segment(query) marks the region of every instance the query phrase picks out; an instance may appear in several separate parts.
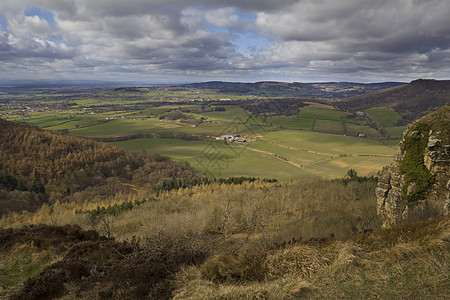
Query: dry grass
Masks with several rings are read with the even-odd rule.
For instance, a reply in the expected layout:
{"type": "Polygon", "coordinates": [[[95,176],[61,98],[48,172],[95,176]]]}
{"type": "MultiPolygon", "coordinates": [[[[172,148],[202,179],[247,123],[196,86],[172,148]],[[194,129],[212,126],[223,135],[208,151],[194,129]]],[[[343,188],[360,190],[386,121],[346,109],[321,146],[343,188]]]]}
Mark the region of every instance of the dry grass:
{"type": "MultiPolygon", "coordinates": [[[[214,184],[166,193],[156,200],[147,202],[132,210],[107,219],[112,233],[119,240],[144,239],[158,234],[176,241],[189,239],[192,246],[210,251],[211,255],[201,266],[184,267],[172,280],[174,299],[371,299],[379,298],[388,299],[445,299],[450,292],[449,278],[450,260],[450,222],[448,218],[434,219],[396,226],[389,229],[378,229],[373,182],[350,182],[346,184],[315,179],[306,179],[295,182],[282,184],[270,184],[258,182],[232,186],[214,184]]],[[[59,204],[53,207],[44,207],[34,214],[20,215],[10,215],[2,220],[2,226],[17,226],[38,221],[49,224],[77,224],[89,230],[92,225],[86,215],[74,215],[76,204],[59,204]]]]}
{"type": "MultiPolygon", "coordinates": [[[[203,269],[211,267],[211,261],[223,261],[223,257],[212,258],[199,267],[192,267],[177,274],[178,286],[174,299],[333,299],[446,299],[450,291],[449,277],[450,257],[450,219],[436,219],[399,226],[386,230],[380,230],[345,239],[338,239],[320,243],[296,245],[266,252],[264,262],[260,264],[261,269],[254,271],[264,274],[264,280],[241,280],[237,282],[233,279],[218,282],[210,279],[203,269]]],[[[242,262],[249,260],[252,256],[241,256],[226,259],[240,262],[232,264],[234,273],[246,274],[236,269],[245,270],[246,266],[242,262]]]]}
{"type": "Polygon", "coordinates": [[[37,274],[48,264],[55,260],[60,259],[61,258],[53,253],[51,248],[44,251],[39,249],[35,245],[17,244],[12,247],[9,251],[1,251],[0,266],[0,282],[2,283],[0,287],[0,299],[7,299],[7,296],[17,292],[21,287],[23,282],[29,277],[37,274]]]}
{"type": "Polygon", "coordinates": [[[306,280],[319,270],[330,265],[331,261],[331,258],[329,254],[325,253],[316,247],[309,245],[300,244],[295,246],[287,247],[268,255],[264,263],[265,273],[266,280],[273,280],[287,276],[296,276],[301,279],[306,280]]]}
{"type": "MultiPolygon", "coordinates": [[[[253,252],[268,249],[278,244],[282,244],[294,240],[306,240],[348,235],[377,227],[374,188],[374,182],[359,183],[353,182],[346,185],[338,182],[331,182],[319,179],[305,179],[293,183],[279,184],[256,182],[233,186],[214,184],[168,192],[160,195],[159,199],[145,203],[116,217],[107,218],[108,225],[113,236],[120,240],[127,240],[133,237],[143,238],[161,231],[170,236],[211,235],[223,240],[221,251],[226,251],[253,252]]],[[[74,214],[77,209],[86,210],[96,208],[97,204],[56,203],[53,207],[44,206],[35,213],[16,213],[3,217],[0,222],[0,227],[18,227],[23,225],[40,223],[53,225],[76,224],[85,229],[91,229],[93,224],[87,215],[74,214]]],[[[100,203],[102,207],[131,200],[118,198],[100,203]]]]}

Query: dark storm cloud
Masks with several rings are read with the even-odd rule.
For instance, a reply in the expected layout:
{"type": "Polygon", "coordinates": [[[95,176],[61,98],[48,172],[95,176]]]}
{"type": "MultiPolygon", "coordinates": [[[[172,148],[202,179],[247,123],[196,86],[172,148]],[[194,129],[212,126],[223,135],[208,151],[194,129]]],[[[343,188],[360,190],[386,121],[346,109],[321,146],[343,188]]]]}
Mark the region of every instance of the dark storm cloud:
{"type": "MultiPolygon", "coordinates": [[[[212,0],[206,1],[184,0],[3,0],[0,4],[0,17],[6,21],[8,26],[0,31],[0,60],[11,62],[0,67],[2,73],[8,73],[12,63],[22,65],[22,69],[30,72],[42,65],[61,74],[74,74],[96,76],[121,77],[121,72],[139,79],[167,75],[206,78],[212,74],[226,78],[237,77],[248,80],[295,78],[299,80],[319,79],[328,80],[405,80],[418,77],[449,76],[450,22],[450,0],[343,0],[212,0]],[[52,14],[51,21],[39,15],[26,15],[33,7],[52,14]],[[241,42],[247,35],[256,45],[241,42]]],[[[17,77],[28,75],[24,72],[17,72],[17,77]]]]}
{"type": "MultiPolygon", "coordinates": [[[[271,49],[272,55],[278,56],[285,52],[294,60],[303,60],[306,56],[311,68],[319,72],[351,72],[346,68],[341,65],[355,65],[354,72],[362,72],[383,75],[389,69],[393,76],[412,71],[411,76],[419,76],[432,73],[435,66],[429,65],[428,55],[442,52],[440,56],[445,56],[450,46],[450,22],[448,16],[450,9],[450,1],[329,1],[302,1],[281,10],[273,12],[261,12],[258,16],[257,23],[264,32],[284,42],[282,49],[271,49]],[[311,57],[307,52],[315,51],[317,56],[311,57]],[[305,51],[297,50],[303,47],[305,51]],[[396,65],[396,69],[391,68],[396,65]]],[[[449,69],[448,61],[443,60],[441,69],[449,69]]]]}
{"type": "Polygon", "coordinates": [[[378,45],[382,48],[404,51],[402,46],[406,41],[406,46],[421,46],[422,42],[428,43],[437,47],[448,47],[450,38],[450,23],[448,15],[450,11],[450,1],[371,1],[357,1],[353,0],[341,1],[302,1],[286,9],[271,13],[260,12],[257,23],[268,32],[274,34],[282,40],[309,41],[322,41],[337,42],[344,39],[347,43],[352,41],[372,47],[378,45]]]}

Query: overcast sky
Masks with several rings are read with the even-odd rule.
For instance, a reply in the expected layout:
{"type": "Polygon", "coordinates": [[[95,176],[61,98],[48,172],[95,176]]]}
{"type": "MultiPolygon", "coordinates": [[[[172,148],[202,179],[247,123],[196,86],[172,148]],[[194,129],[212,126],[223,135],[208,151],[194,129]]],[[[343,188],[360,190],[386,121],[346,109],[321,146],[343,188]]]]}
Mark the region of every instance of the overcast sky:
{"type": "Polygon", "coordinates": [[[164,0],[0,0],[0,80],[13,79],[77,79],[127,81],[143,81],[151,83],[173,82],[188,82],[214,80],[255,82],[265,80],[312,82],[323,81],[355,81],[359,82],[408,81],[419,78],[450,79],[450,0],[444,0],[164,0]]]}

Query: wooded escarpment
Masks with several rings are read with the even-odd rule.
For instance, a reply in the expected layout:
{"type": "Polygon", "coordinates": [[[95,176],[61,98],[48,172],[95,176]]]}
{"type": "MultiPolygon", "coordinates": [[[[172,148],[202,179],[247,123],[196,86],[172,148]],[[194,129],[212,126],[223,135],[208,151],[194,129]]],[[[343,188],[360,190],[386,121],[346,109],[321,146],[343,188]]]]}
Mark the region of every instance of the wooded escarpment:
{"type": "Polygon", "coordinates": [[[133,193],[139,187],[152,192],[160,182],[176,179],[182,180],[197,177],[196,172],[171,161],[166,157],[123,150],[106,144],[40,129],[36,127],[17,124],[0,119],[0,215],[10,211],[25,210],[33,210],[39,207],[44,203],[53,203],[57,201],[92,201],[121,194],[133,193]]]}
{"type": "Polygon", "coordinates": [[[450,106],[446,105],[445,107],[416,121],[406,130],[398,152],[390,166],[384,168],[376,189],[378,213],[382,220],[384,228],[395,224],[412,220],[419,219],[438,214],[448,214],[450,203],[450,106]]]}
{"type": "Polygon", "coordinates": [[[371,92],[362,95],[358,95],[344,100],[337,104],[340,108],[351,110],[363,110],[372,107],[393,107],[403,118],[398,121],[397,125],[405,125],[423,116],[428,113],[436,110],[450,103],[450,80],[441,80],[419,79],[413,81],[409,84],[383,90],[371,92]]]}

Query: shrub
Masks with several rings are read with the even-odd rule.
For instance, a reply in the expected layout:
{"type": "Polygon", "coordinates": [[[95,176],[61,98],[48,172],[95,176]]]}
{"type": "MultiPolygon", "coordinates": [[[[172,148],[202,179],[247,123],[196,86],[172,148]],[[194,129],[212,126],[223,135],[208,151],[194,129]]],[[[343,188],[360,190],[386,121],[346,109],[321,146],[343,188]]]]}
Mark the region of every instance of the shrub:
{"type": "Polygon", "coordinates": [[[408,204],[413,204],[425,198],[427,192],[429,188],[434,182],[434,177],[424,165],[424,152],[426,148],[428,140],[430,126],[427,124],[422,122],[418,122],[410,129],[409,134],[405,135],[404,144],[405,154],[400,166],[400,172],[405,175],[405,183],[402,189],[404,199],[405,199],[408,204]]]}

